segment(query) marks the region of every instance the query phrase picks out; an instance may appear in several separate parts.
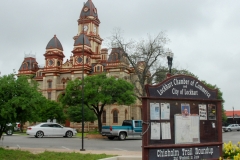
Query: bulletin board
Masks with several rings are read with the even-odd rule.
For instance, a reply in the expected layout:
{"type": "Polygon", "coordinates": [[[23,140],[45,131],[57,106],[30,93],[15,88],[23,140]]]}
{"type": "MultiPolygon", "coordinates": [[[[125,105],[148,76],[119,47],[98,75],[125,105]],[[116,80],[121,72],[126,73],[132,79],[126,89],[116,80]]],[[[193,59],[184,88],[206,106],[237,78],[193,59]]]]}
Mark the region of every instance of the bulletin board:
{"type": "Polygon", "coordinates": [[[169,77],[160,83],[155,85],[145,85],[147,96],[142,98],[142,118],[143,122],[142,145],[142,159],[151,160],[156,160],[161,159],[165,160],[188,159],[210,159],[217,160],[222,154],[222,107],[222,101],[217,99],[218,91],[217,89],[211,89],[200,81],[194,77],[183,75],[177,75],[169,77]],[[208,151],[199,153],[200,150],[208,151]],[[211,154],[209,154],[208,150],[212,150],[211,154]]]}

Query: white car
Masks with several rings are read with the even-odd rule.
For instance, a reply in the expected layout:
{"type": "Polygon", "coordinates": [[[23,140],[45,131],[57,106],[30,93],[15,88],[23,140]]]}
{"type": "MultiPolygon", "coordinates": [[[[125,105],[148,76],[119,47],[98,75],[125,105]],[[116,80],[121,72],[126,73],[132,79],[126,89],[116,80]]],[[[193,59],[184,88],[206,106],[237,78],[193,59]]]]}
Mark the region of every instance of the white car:
{"type": "Polygon", "coordinates": [[[222,128],[225,132],[236,131],[240,131],[240,125],[238,124],[231,124],[226,127],[223,126],[222,128]]]}
{"type": "Polygon", "coordinates": [[[58,136],[69,137],[69,138],[75,135],[76,135],[77,132],[76,129],[71,128],[67,127],[63,127],[63,126],[57,123],[39,123],[41,124],[36,124],[38,125],[28,127],[26,133],[28,134],[26,135],[31,135],[36,137],[37,138],[42,138],[44,136],[58,136]]]}

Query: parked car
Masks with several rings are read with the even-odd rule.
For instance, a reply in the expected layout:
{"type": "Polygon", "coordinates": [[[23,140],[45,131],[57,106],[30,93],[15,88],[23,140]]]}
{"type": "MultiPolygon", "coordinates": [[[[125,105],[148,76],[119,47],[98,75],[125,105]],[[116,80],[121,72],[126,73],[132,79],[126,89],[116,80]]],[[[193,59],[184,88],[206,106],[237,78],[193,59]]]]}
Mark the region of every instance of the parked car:
{"type": "Polygon", "coordinates": [[[116,137],[120,140],[124,140],[127,138],[125,137],[134,138],[141,138],[142,128],[142,120],[124,120],[122,124],[122,126],[102,126],[102,133],[101,131],[102,136],[107,136],[108,138],[108,139],[112,140],[116,137]]]}
{"type": "Polygon", "coordinates": [[[225,126],[222,127],[223,131],[227,132],[234,131],[239,131],[240,129],[240,128],[239,124],[231,124],[225,127],[225,126]]]}
{"type": "Polygon", "coordinates": [[[37,138],[42,138],[44,136],[58,136],[69,137],[69,138],[75,135],[76,135],[77,132],[76,129],[71,128],[67,127],[63,127],[63,126],[57,123],[51,123],[45,122],[47,123],[41,123],[34,126],[32,126],[28,127],[26,133],[28,134],[26,135],[31,135],[36,137],[37,138]]]}
{"type": "Polygon", "coordinates": [[[18,122],[14,123],[10,123],[6,124],[6,127],[4,131],[6,134],[7,135],[12,135],[14,131],[19,131],[20,129],[20,123],[18,122]]]}
{"type": "Polygon", "coordinates": [[[20,131],[21,124],[18,122],[16,122],[14,127],[14,131],[20,131]]]}
{"type": "Polygon", "coordinates": [[[6,134],[7,135],[11,136],[13,133],[13,128],[11,123],[7,123],[9,124],[6,124],[6,127],[4,131],[6,134]]]}

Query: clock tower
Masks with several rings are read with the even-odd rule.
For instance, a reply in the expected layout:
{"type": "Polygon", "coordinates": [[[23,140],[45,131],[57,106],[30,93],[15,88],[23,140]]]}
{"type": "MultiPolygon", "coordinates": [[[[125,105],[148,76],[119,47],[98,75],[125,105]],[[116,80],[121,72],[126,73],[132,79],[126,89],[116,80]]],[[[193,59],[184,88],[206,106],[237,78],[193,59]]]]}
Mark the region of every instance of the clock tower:
{"type": "Polygon", "coordinates": [[[92,1],[93,0],[88,0],[84,5],[81,11],[80,16],[78,20],[78,32],[74,39],[75,40],[82,34],[86,35],[88,38],[91,45],[92,55],[92,63],[96,63],[97,61],[97,60],[101,59],[100,51],[102,42],[104,40],[100,37],[99,32],[99,27],[100,21],[98,18],[97,8],[94,5],[92,1]]]}

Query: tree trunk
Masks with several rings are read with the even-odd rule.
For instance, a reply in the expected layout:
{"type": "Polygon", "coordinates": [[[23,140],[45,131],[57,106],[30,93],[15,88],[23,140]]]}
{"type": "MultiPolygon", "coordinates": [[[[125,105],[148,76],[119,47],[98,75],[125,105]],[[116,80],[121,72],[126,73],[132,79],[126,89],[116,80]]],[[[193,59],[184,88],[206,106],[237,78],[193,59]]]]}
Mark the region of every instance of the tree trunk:
{"type": "Polygon", "coordinates": [[[26,123],[24,122],[20,122],[20,132],[23,133],[23,125],[26,123]]]}
{"type": "Polygon", "coordinates": [[[6,127],[0,127],[0,141],[1,139],[3,134],[6,127]]]}
{"type": "Polygon", "coordinates": [[[102,130],[102,128],[101,115],[98,114],[97,116],[98,120],[98,130],[100,134],[102,130]]]}

